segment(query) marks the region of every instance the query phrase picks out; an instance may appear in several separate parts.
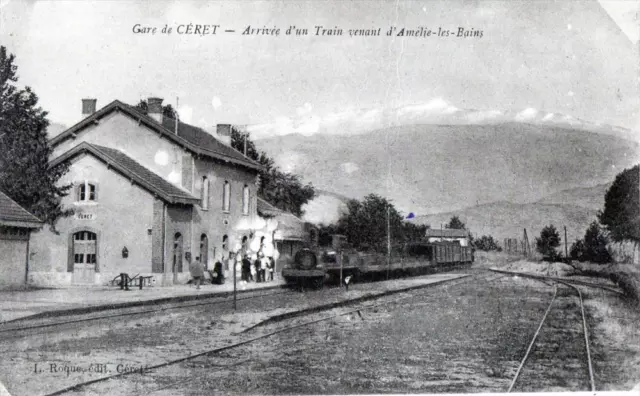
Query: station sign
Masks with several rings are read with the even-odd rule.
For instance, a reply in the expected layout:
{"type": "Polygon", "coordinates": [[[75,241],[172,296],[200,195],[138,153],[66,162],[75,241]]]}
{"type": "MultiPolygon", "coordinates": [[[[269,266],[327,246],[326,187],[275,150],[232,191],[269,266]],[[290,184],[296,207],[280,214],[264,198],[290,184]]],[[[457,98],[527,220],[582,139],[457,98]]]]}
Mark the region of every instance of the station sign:
{"type": "Polygon", "coordinates": [[[96,217],[94,213],[75,213],[74,217],[79,220],[95,220],[96,217]]]}

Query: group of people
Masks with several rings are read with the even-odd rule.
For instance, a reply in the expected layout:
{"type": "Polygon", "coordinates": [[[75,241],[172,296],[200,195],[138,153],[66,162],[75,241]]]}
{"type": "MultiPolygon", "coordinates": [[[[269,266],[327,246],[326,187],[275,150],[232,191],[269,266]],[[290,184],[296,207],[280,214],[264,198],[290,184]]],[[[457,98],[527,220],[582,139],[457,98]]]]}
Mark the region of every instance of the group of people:
{"type": "Polygon", "coordinates": [[[261,282],[272,281],[274,278],[274,274],[275,262],[273,257],[266,257],[262,254],[257,254],[252,257],[247,254],[243,255],[239,254],[236,257],[236,273],[240,273],[240,278],[242,283],[255,282],[261,282]]]}
{"type": "MultiPolygon", "coordinates": [[[[207,271],[211,276],[211,282],[215,284],[222,284],[225,280],[225,271],[229,277],[228,271],[233,271],[235,265],[236,278],[243,284],[251,282],[265,282],[274,280],[275,262],[279,253],[271,246],[265,246],[265,237],[256,240],[253,252],[244,239],[241,245],[236,246],[235,252],[224,249],[222,256],[218,258],[212,271],[207,271]]],[[[194,261],[190,263],[189,267],[193,283],[199,289],[205,277],[205,268],[204,264],[200,262],[200,258],[196,257],[194,261]]]]}

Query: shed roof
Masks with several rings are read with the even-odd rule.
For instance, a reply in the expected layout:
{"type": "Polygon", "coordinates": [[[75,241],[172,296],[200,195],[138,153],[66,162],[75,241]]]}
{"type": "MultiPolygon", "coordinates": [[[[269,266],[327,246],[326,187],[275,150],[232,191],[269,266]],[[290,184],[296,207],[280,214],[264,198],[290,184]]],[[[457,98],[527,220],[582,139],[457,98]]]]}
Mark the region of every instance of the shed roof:
{"type": "Polygon", "coordinates": [[[426,237],[452,238],[467,238],[469,235],[469,231],[465,229],[426,229],[426,237]]]}
{"type": "Polygon", "coordinates": [[[50,166],[69,160],[74,157],[81,154],[90,154],[106,163],[111,168],[119,172],[166,202],[171,203],[193,204],[201,201],[189,193],[177,187],[120,151],[115,149],[84,142],[69,150],[52,161],[50,166]]]}
{"type": "Polygon", "coordinates": [[[27,228],[38,228],[42,226],[43,222],[21,206],[8,196],[4,192],[0,191],[0,225],[5,226],[27,228]]]}
{"type": "Polygon", "coordinates": [[[262,198],[258,198],[257,210],[259,214],[263,216],[274,217],[278,223],[276,235],[278,240],[306,240],[307,231],[304,221],[293,214],[277,208],[262,198]]]}

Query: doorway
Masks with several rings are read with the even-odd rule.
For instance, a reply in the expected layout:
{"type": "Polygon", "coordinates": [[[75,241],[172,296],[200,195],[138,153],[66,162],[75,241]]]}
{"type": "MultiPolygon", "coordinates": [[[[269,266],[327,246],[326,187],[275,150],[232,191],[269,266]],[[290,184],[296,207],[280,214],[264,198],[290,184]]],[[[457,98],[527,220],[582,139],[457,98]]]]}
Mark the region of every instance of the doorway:
{"type": "Polygon", "coordinates": [[[200,240],[200,261],[204,267],[205,271],[208,270],[208,238],[206,234],[202,234],[200,240]]]}
{"type": "Polygon", "coordinates": [[[181,233],[177,233],[174,235],[173,252],[173,259],[172,266],[173,278],[173,282],[175,285],[178,281],[178,274],[182,272],[183,268],[182,258],[183,254],[183,237],[181,233]]]}
{"type": "Polygon", "coordinates": [[[73,284],[93,284],[95,280],[95,276],[97,264],[97,234],[90,231],[80,231],[73,234],[72,239],[73,271],[73,284]]]}

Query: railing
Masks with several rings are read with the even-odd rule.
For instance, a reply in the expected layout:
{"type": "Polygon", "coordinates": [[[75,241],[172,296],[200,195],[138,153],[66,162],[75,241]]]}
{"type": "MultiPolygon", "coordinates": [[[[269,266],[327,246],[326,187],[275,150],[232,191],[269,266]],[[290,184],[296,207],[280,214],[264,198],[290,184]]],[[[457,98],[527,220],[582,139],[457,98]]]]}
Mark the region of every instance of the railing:
{"type": "Polygon", "coordinates": [[[145,285],[148,287],[152,285],[154,278],[153,276],[141,276],[140,274],[136,274],[134,277],[130,277],[127,273],[121,273],[113,279],[110,283],[113,286],[120,286],[120,290],[130,290],[130,286],[133,287],[138,287],[141,291],[145,285]]]}

